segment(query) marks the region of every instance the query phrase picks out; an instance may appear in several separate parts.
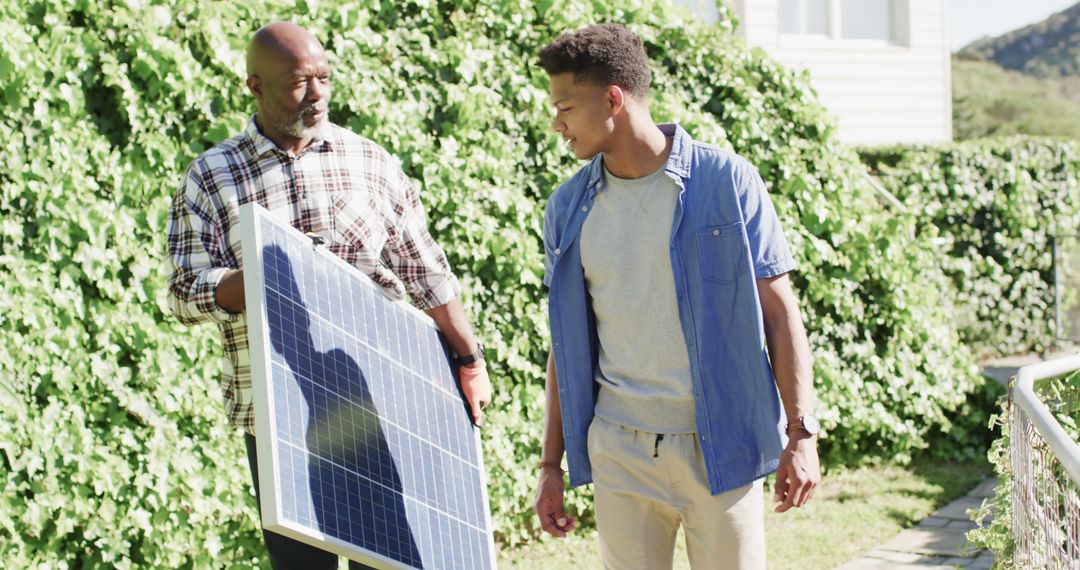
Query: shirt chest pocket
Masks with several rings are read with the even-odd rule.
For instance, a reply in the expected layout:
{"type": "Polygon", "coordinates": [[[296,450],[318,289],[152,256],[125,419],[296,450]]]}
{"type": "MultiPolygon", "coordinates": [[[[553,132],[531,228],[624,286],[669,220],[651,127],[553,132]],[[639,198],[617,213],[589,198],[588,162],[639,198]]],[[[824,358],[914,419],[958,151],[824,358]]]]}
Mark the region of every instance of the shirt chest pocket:
{"type": "Polygon", "coordinates": [[[748,263],[743,226],[741,222],[730,224],[708,226],[697,231],[697,242],[702,274],[706,280],[722,283],[730,282],[743,274],[747,269],[748,263]]]}
{"type": "Polygon", "coordinates": [[[330,218],[332,226],[332,242],[350,251],[358,252],[359,254],[377,259],[385,246],[388,236],[384,228],[382,216],[378,214],[375,204],[366,196],[354,193],[342,192],[331,196],[330,218]]]}

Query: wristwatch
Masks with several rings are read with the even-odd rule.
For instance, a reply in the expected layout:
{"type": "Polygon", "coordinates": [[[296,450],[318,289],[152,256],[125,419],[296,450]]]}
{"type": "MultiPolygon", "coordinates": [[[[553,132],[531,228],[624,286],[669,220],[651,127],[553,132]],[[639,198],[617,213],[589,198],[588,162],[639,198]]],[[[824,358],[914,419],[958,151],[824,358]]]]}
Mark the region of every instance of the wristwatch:
{"type": "Polygon", "coordinates": [[[484,349],[483,345],[478,341],[476,344],[476,350],[472,353],[460,356],[456,354],[452,354],[452,361],[455,365],[460,366],[468,365],[484,359],[483,353],[484,349]]]}
{"type": "Polygon", "coordinates": [[[786,430],[789,434],[793,429],[801,429],[812,436],[816,436],[820,430],[820,424],[816,417],[812,415],[805,415],[799,417],[796,421],[788,424],[786,430]]]}

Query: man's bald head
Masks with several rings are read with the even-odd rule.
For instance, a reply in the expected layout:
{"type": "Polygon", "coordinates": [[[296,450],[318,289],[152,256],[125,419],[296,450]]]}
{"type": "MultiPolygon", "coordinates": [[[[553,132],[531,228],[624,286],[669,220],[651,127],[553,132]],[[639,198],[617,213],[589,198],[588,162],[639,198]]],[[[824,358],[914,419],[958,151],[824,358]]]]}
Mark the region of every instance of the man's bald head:
{"type": "Polygon", "coordinates": [[[258,111],[255,121],[264,134],[284,149],[298,151],[323,132],[327,125],[328,104],[330,97],[330,68],[327,55],[319,41],[309,32],[297,25],[286,22],[275,22],[260,28],[249,43],[247,54],[247,86],[256,99],[258,111]]]}
{"type": "Polygon", "coordinates": [[[303,28],[290,22],[275,22],[258,29],[249,43],[247,51],[247,75],[262,75],[267,72],[267,65],[277,65],[283,63],[291,63],[310,57],[318,57],[324,53],[321,43],[309,32],[303,28]]]}

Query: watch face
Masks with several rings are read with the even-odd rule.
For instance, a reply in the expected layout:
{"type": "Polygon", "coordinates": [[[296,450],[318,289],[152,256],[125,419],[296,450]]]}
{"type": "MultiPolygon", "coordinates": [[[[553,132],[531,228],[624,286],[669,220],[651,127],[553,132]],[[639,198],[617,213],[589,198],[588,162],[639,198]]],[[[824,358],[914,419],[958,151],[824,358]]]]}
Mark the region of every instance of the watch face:
{"type": "Polygon", "coordinates": [[[807,415],[802,417],[803,426],[806,431],[812,435],[816,435],[820,429],[820,425],[818,421],[815,417],[811,415],[807,415]]]}

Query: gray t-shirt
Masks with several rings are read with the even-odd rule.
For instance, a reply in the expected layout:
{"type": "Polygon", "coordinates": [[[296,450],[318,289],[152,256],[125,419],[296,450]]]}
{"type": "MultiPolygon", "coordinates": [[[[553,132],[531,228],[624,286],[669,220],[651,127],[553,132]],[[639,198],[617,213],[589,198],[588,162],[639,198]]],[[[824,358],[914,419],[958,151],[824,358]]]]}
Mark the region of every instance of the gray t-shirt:
{"type": "Polygon", "coordinates": [[[605,188],[598,194],[581,230],[581,260],[596,322],[599,344],[597,380],[600,386],[595,414],[610,422],[650,433],[691,433],[695,431],[694,400],[688,353],[680,323],[669,246],[679,187],[662,169],[639,179],[619,179],[605,170],[605,188]]]}

